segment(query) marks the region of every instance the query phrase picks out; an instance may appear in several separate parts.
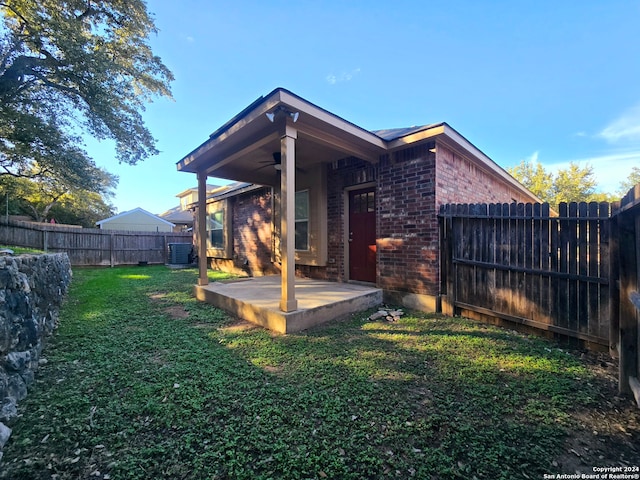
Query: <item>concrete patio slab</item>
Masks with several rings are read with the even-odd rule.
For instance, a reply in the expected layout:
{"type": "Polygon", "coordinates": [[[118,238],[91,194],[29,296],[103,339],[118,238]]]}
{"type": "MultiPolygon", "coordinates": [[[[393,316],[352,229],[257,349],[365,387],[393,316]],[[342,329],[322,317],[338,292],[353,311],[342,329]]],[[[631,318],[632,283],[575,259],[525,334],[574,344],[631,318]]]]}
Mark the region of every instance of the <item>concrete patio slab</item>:
{"type": "Polygon", "coordinates": [[[280,333],[290,333],[304,330],[319,324],[382,304],[383,293],[381,289],[361,285],[300,278],[296,278],[296,295],[299,309],[286,313],[279,309],[281,281],[279,276],[265,276],[222,282],[215,282],[208,285],[194,287],[196,298],[225,310],[238,317],[280,333]]]}

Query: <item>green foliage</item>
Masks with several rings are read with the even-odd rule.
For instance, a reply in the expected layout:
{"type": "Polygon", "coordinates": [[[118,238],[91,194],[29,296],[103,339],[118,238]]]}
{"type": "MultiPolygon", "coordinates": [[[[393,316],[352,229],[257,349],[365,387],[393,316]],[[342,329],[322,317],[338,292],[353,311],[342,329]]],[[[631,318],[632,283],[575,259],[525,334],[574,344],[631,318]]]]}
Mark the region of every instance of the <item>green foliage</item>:
{"type": "Polygon", "coordinates": [[[545,170],[543,166],[539,163],[534,164],[530,161],[522,160],[520,164],[514,167],[508,169],[509,173],[518,180],[537,196],[546,202],[549,202],[549,195],[553,187],[553,175],[545,170]]]}
{"type": "MultiPolygon", "coordinates": [[[[19,408],[22,414],[4,451],[2,478],[109,478],[114,479],[183,478],[193,479],[416,478],[540,478],[549,471],[566,435],[576,427],[570,415],[596,401],[600,393],[588,370],[575,359],[544,341],[457,318],[443,318],[432,315],[408,315],[395,323],[367,320],[367,313],[300,334],[280,335],[239,323],[214,307],[195,301],[190,291],[197,278],[196,270],[169,270],[161,266],[102,269],[77,269],[57,333],[43,354],[49,360],[39,371],[36,384],[19,408]]],[[[210,271],[211,279],[223,276],[210,271]]],[[[605,457],[601,464],[613,464],[605,457]]]]}
{"type": "MultiPolygon", "coordinates": [[[[95,227],[96,222],[113,214],[113,207],[105,202],[104,198],[110,195],[112,187],[117,179],[106,171],[96,168],[95,172],[91,174],[92,180],[86,188],[80,187],[73,183],[67,183],[64,178],[54,177],[49,174],[43,174],[31,179],[6,175],[0,177],[0,205],[6,209],[7,200],[11,215],[26,215],[39,222],[54,218],[57,223],[80,225],[86,227],[95,227]]],[[[79,181],[78,184],[87,183],[86,181],[79,181]]]]}
{"type": "Polygon", "coordinates": [[[131,164],[157,153],[153,137],[145,126],[140,113],[145,104],[157,96],[170,96],[169,85],[173,75],[152,52],[147,39],[157,30],[143,0],[113,1],[102,0],[62,2],[58,0],[8,0],[0,3],[3,24],[0,28],[0,171],[15,175],[34,175],[34,169],[70,179],[97,173],[95,166],[84,150],[78,131],[87,132],[99,139],[115,139],[118,160],[131,164]]]}
{"type": "Polygon", "coordinates": [[[530,190],[543,201],[555,206],[562,202],[590,202],[595,201],[600,202],[616,200],[612,194],[596,192],[597,185],[592,166],[588,165],[581,167],[576,163],[570,162],[568,168],[559,170],[555,175],[547,170],[538,162],[534,163],[528,160],[524,160],[518,165],[508,169],[508,172],[530,190]]]}
{"type": "Polygon", "coordinates": [[[593,194],[594,194],[597,183],[593,175],[593,168],[589,165],[582,167],[572,161],[567,169],[560,169],[555,176],[551,193],[553,199],[553,203],[556,205],[562,202],[573,202],[590,201],[593,194]]]}
{"type": "Polygon", "coordinates": [[[627,180],[620,182],[619,188],[617,192],[620,197],[622,197],[632,188],[636,185],[640,183],[640,167],[634,166],[627,180]]]}

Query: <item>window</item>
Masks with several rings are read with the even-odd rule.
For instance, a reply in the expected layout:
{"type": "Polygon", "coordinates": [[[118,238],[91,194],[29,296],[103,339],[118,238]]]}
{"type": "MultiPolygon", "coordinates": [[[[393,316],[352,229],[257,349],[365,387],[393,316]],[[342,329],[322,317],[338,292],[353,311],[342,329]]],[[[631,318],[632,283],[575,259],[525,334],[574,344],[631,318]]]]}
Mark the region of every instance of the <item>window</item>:
{"type": "Polygon", "coordinates": [[[223,249],[225,245],[224,238],[224,211],[220,210],[209,214],[208,219],[208,223],[207,228],[209,232],[209,248],[223,249]]]}
{"type": "Polygon", "coordinates": [[[295,250],[309,250],[309,190],[303,190],[305,191],[296,192],[295,197],[295,250]]]}
{"type": "Polygon", "coordinates": [[[375,212],[375,192],[371,191],[362,193],[354,194],[352,198],[353,204],[351,207],[351,213],[370,213],[375,212]]]}

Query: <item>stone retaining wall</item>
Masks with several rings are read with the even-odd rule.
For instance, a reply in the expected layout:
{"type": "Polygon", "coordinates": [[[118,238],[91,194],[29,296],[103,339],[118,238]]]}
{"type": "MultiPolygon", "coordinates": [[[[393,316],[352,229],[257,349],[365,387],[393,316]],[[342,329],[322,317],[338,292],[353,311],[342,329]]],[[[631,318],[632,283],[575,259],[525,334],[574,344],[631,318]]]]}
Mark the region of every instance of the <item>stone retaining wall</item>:
{"type": "Polygon", "coordinates": [[[27,396],[27,390],[34,380],[34,373],[41,361],[41,354],[44,343],[56,327],[59,311],[62,301],[68,290],[72,275],[70,262],[67,254],[46,254],[42,255],[0,256],[0,459],[2,455],[1,451],[12,430],[4,424],[17,416],[16,404],[27,396]]]}

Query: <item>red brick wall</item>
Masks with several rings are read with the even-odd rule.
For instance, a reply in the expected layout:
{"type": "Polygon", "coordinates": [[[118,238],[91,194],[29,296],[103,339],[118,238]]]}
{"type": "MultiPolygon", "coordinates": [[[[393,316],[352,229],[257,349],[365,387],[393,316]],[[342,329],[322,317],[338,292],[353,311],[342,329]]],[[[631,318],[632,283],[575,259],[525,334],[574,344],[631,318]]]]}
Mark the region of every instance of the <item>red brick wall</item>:
{"type": "Polygon", "coordinates": [[[244,273],[254,276],[260,276],[279,273],[279,269],[271,262],[272,234],[272,195],[270,187],[265,187],[258,190],[236,196],[229,199],[229,211],[232,216],[233,259],[211,259],[211,267],[234,273],[244,273]]]}
{"type": "Polygon", "coordinates": [[[441,145],[437,145],[437,154],[430,151],[435,144],[430,143],[408,148],[383,159],[379,167],[378,190],[378,285],[385,289],[436,296],[439,292],[439,228],[437,214],[440,205],[446,203],[484,203],[521,201],[530,202],[534,199],[516,189],[506,181],[496,177],[479,168],[466,158],[441,145]]]}
{"type": "Polygon", "coordinates": [[[383,289],[434,295],[438,294],[438,226],[435,207],[435,155],[429,151],[428,144],[409,148],[382,159],[379,165],[377,208],[378,214],[378,285],[383,289]]]}
{"type": "Polygon", "coordinates": [[[234,198],[232,202],[233,216],[233,244],[234,257],[242,264],[247,266],[252,275],[257,276],[268,274],[279,273],[271,261],[272,237],[272,194],[270,188],[266,187],[248,194],[239,196],[234,198]]]}
{"type": "MultiPolygon", "coordinates": [[[[506,182],[486,173],[466,158],[441,145],[437,145],[437,154],[430,151],[435,144],[431,143],[416,146],[382,157],[377,165],[353,158],[345,159],[327,166],[328,248],[328,262],[326,267],[296,265],[296,275],[339,281],[347,280],[344,249],[345,197],[347,188],[376,182],[377,186],[377,234],[378,286],[388,290],[437,296],[439,292],[439,228],[437,214],[439,206],[444,203],[485,203],[490,202],[533,201],[506,182]]],[[[229,205],[233,214],[233,259],[218,261],[213,265],[228,271],[243,271],[251,275],[279,274],[279,268],[271,262],[271,230],[272,214],[271,189],[265,188],[232,198],[229,205]]]]}
{"type": "Polygon", "coordinates": [[[438,145],[437,150],[436,195],[436,203],[438,207],[443,204],[452,203],[489,203],[534,202],[535,199],[524,194],[514,188],[505,181],[497,178],[476,166],[476,164],[443,145],[438,145]]]}

